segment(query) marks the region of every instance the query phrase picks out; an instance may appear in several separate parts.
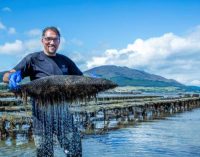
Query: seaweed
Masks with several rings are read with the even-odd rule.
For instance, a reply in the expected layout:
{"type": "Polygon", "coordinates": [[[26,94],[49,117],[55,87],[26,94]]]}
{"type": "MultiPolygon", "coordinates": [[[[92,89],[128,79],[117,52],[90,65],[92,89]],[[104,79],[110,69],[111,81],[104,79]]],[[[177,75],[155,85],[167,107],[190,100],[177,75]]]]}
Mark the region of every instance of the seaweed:
{"type": "Polygon", "coordinates": [[[85,101],[89,100],[91,98],[96,97],[96,94],[103,91],[113,88],[117,86],[118,85],[109,80],[100,78],[96,78],[81,76],[77,76],[71,75],[67,76],[63,75],[52,75],[54,76],[50,76],[38,79],[25,84],[22,84],[19,89],[20,90],[15,91],[16,94],[22,97],[24,101],[26,101],[28,96],[35,99],[39,104],[52,104],[56,103],[58,104],[64,102],[68,102],[85,101]]]}

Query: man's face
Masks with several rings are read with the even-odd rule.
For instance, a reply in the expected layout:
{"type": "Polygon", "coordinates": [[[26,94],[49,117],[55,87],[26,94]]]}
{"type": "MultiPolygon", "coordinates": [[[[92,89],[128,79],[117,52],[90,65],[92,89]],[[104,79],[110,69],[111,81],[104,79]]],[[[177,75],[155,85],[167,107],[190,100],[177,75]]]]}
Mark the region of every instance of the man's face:
{"type": "Polygon", "coordinates": [[[48,30],[44,33],[46,34],[42,37],[42,42],[43,44],[45,53],[50,56],[55,56],[56,54],[56,52],[58,48],[60,43],[60,39],[58,35],[53,31],[52,30],[48,30]]]}

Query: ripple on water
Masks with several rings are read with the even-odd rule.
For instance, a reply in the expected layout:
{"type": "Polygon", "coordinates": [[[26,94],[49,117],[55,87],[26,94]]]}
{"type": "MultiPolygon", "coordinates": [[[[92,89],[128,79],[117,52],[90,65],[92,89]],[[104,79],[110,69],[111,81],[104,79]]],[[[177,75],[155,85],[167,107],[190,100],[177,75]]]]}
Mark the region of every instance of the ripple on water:
{"type": "MultiPolygon", "coordinates": [[[[103,135],[88,135],[83,138],[83,157],[149,157],[169,157],[173,156],[178,157],[200,157],[200,127],[199,123],[200,117],[200,109],[196,109],[191,111],[175,115],[170,117],[165,118],[165,120],[157,120],[149,122],[145,122],[132,126],[107,133],[103,135]]],[[[35,147],[33,141],[27,141],[25,137],[19,136],[17,140],[13,141],[10,138],[5,141],[0,141],[0,157],[15,157],[13,156],[22,157],[31,157],[35,156],[35,147]]],[[[55,149],[55,156],[60,157],[64,157],[63,150],[57,145],[55,149]]]]}
{"type": "Polygon", "coordinates": [[[142,123],[142,125],[137,125],[133,127],[126,128],[115,131],[110,132],[109,134],[103,135],[94,136],[87,138],[83,139],[84,153],[83,153],[85,157],[91,157],[95,155],[95,157],[105,156],[112,157],[124,156],[125,157],[142,157],[144,156],[161,157],[159,156],[168,157],[174,156],[179,157],[188,157],[192,156],[199,157],[200,155],[200,134],[198,134],[200,131],[199,119],[200,117],[200,108],[192,111],[179,114],[171,117],[167,117],[166,120],[157,120],[152,122],[142,123]]]}

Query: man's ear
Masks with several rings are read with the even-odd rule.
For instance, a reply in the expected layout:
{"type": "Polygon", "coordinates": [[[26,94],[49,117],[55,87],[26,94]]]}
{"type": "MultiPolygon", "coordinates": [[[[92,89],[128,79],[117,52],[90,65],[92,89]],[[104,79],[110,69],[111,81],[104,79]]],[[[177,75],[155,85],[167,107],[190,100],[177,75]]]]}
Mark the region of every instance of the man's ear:
{"type": "Polygon", "coordinates": [[[45,39],[41,38],[41,43],[45,43],[44,42],[43,40],[45,39]]]}

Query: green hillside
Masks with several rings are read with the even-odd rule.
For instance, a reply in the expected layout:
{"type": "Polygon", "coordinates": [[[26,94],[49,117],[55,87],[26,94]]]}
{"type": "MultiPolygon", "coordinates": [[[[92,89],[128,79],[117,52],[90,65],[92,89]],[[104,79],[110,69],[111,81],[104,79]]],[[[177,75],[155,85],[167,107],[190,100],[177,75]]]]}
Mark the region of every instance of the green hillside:
{"type": "Polygon", "coordinates": [[[84,72],[84,74],[90,76],[94,76],[106,78],[111,80],[115,82],[120,86],[137,86],[156,87],[164,87],[171,86],[180,87],[184,87],[184,85],[172,79],[167,79],[161,76],[150,74],[146,72],[134,69],[132,69],[125,67],[116,66],[110,65],[106,65],[108,66],[101,66],[93,68],[84,72]]]}
{"type": "Polygon", "coordinates": [[[172,86],[179,87],[183,85],[180,85],[175,82],[170,82],[158,81],[154,80],[140,79],[134,79],[123,77],[111,77],[113,78],[108,78],[111,80],[117,83],[118,83],[119,86],[138,86],[153,87],[153,86],[160,87],[165,87],[172,86]]]}

